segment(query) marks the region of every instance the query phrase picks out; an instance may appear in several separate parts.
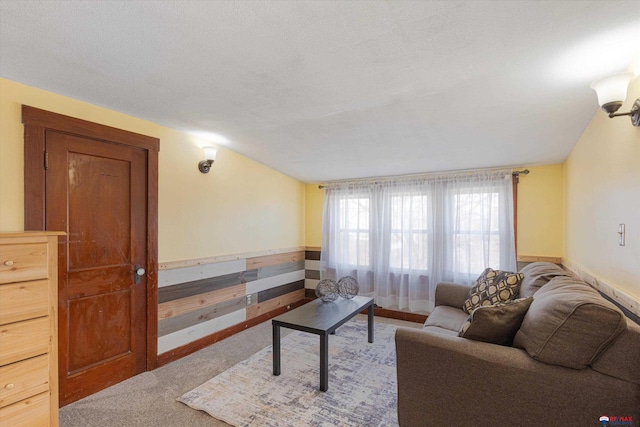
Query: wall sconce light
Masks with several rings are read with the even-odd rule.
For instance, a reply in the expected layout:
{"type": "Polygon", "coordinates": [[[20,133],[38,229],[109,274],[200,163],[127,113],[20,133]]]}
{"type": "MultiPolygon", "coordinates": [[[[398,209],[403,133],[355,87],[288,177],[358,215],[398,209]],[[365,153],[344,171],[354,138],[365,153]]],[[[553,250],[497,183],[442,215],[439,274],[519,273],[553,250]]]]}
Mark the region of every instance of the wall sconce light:
{"type": "Polygon", "coordinates": [[[633,126],[640,126],[640,98],[635,100],[634,104],[629,112],[625,113],[615,113],[622,105],[626,97],[629,83],[633,77],[633,73],[620,73],[604,77],[592,83],[590,87],[595,90],[598,98],[598,102],[604,111],[608,114],[610,118],[622,116],[630,116],[633,126]]]}
{"type": "Polygon", "coordinates": [[[215,147],[208,146],[203,148],[205,157],[205,160],[200,161],[198,165],[198,169],[199,169],[201,173],[205,174],[209,172],[211,168],[211,166],[214,162],[216,157],[217,151],[215,147]]]}

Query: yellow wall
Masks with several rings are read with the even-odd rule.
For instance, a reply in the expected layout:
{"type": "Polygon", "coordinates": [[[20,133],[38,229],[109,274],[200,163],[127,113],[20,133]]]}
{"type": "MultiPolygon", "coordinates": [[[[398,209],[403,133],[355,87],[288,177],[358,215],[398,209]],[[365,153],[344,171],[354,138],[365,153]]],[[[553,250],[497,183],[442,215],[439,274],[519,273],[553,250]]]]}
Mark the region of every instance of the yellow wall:
{"type": "MultiPolygon", "coordinates": [[[[199,146],[207,144],[190,135],[143,120],[0,78],[0,231],[22,230],[23,226],[23,129],[20,118],[21,104],[28,105],[155,137],[161,139],[159,198],[159,253],[161,262],[306,245],[320,246],[324,192],[317,189],[317,184],[306,185],[222,147],[211,173],[207,175],[199,174],[196,165],[203,155],[199,146]]],[[[531,174],[522,178],[519,187],[518,238],[519,255],[562,256],[594,275],[636,296],[640,295],[640,128],[631,126],[628,118],[609,119],[599,111],[587,128],[564,165],[529,167],[531,174]],[[617,228],[619,223],[626,223],[627,243],[623,248],[617,245],[617,228]]],[[[640,97],[640,79],[636,78],[630,88],[628,100],[621,110],[627,111],[635,98],[640,97]]]]}
{"type": "Polygon", "coordinates": [[[324,190],[319,189],[317,184],[308,184],[305,186],[306,196],[306,206],[305,211],[306,215],[305,238],[305,245],[319,247],[322,245],[322,220],[324,200],[324,190]]]}
{"type": "Polygon", "coordinates": [[[537,256],[562,257],[564,253],[564,164],[559,164],[540,166],[529,166],[525,168],[530,170],[529,175],[521,175],[518,187],[517,221],[518,225],[517,234],[517,250],[518,256],[537,256]]]}
{"type": "MultiPolygon", "coordinates": [[[[636,297],[640,297],[640,127],[633,127],[628,117],[609,119],[605,113],[598,111],[579,140],[565,163],[566,207],[566,259],[588,272],[636,297]],[[626,246],[619,246],[617,232],[619,223],[626,224],[626,246]]],[[[629,111],[634,100],[640,97],[640,76],[630,84],[627,100],[619,112],[629,111]]]]}
{"type": "Polygon", "coordinates": [[[206,176],[198,171],[196,163],[204,157],[200,147],[209,144],[188,134],[133,117],[4,79],[0,79],[0,231],[23,230],[23,127],[21,123],[21,104],[27,105],[155,137],[160,138],[159,173],[159,261],[164,262],[246,252],[304,246],[304,212],[305,188],[303,184],[276,171],[222,147],[210,173],[206,176]]]}

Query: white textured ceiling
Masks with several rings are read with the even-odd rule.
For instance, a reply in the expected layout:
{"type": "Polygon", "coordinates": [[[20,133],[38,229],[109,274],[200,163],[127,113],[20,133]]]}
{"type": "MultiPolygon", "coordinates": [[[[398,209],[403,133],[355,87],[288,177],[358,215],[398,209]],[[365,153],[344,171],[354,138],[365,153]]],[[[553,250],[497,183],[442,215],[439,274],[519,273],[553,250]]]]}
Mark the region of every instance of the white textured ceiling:
{"type": "Polygon", "coordinates": [[[563,162],[598,108],[590,82],[604,73],[625,70],[640,45],[640,2],[634,1],[209,1],[1,1],[0,6],[0,76],[182,130],[212,132],[225,136],[229,148],[304,182],[488,167],[563,162]]]}

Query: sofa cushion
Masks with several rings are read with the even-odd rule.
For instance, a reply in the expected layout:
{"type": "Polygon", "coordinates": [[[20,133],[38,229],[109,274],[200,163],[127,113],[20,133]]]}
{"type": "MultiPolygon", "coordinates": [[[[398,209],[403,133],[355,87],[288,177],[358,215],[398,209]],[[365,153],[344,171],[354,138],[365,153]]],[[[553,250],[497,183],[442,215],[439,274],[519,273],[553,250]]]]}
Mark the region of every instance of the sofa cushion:
{"type": "Polygon", "coordinates": [[[625,317],[619,309],[600,296],[595,290],[585,283],[571,277],[560,276],[553,279],[535,293],[533,302],[524,318],[520,329],[515,336],[514,346],[524,349],[531,357],[545,363],[579,369],[587,367],[627,327],[625,317]]]}
{"type": "Polygon", "coordinates": [[[467,297],[471,285],[466,285],[447,282],[439,282],[436,287],[435,292],[435,306],[444,305],[458,308],[462,307],[467,297]]]}
{"type": "Polygon", "coordinates": [[[469,316],[459,308],[456,308],[448,306],[437,306],[428,316],[424,326],[429,326],[438,327],[452,331],[453,331],[457,334],[463,324],[469,316]]]}
{"type": "Polygon", "coordinates": [[[555,264],[547,262],[535,262],[527,265],[519,271],[524,275],[519,292],[519,297],[526,297],[531,296],[539,289],[555,277],[560,276],[571,277],[571,274],[555,264]]]}
{"type": "Polygon", "coordinates": [[[439,334],[443,335],[447,335],[457,337],[458,335],[459,334],[455,331],[435,326],[423,326],[423,331],[439,334]]]}
{"type": "Polygon", "coordinates": [[[466,313],[470,314],[476,308],[483,306],[487,306],[510,301],[516,298],[518,294],[521,280],[524,276],[520,273],[513,273],[487,268],[474,283],[470,290],[462,308],[466,313]]]}
{"type": "Polygon", "coordinates": [[[533,300],[532,297],[518,299],[505,303],[500,303],[490,306],[482,306],[474,309],[460,330],[459,336],[473,340],[486,342],[503,345],[512,345],[515,334],[518,330],[527,311],[533,300]]]}
{"type": "Polygon", "coordinates": [[[603,351],[591,365],[594,370],[609,376],[625,380],[640,385],[640,371],[639,367],[640,355],[640,326],[627,318],[627,329],[623,331],[621,335],[613,341],[611,345],[603,351]]]}

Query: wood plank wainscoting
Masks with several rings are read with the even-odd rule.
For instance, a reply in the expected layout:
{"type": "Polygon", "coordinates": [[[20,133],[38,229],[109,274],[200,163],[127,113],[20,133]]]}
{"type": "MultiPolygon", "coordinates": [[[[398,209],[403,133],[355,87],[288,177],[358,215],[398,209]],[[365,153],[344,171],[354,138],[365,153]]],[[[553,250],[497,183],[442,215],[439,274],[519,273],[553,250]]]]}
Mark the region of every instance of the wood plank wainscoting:
{"type": "Polygon", "coordinates": [[[305,247],[292,248],[185,261],[161,263],[159,267],[158,286],[158,364],[160,366],[187,355],[245,329],[305,303],[305,247]]]}
{"type": "MultiPolygon", "coordinates": [[[[298,247],[193,260],[160,263],[158,278],[158,367],[169,363],[250,327],[256,325],[316,298],[315,289],[320,279],[320,247],[298,247]]],[[[546,261],[561,265],[586,281],[636,317],[640,312],[637,301],[602,281],[586,275],[566,260],[559,257],[518,256],[518,269],[531,262],[546,261]]],[[[375,315],[423,323],[427,315],[383,309],[376,306],[375,315]]]]}
{"type": "Polygon", "coordinates": [[[320,265],[321,247],[307,246],[305,252],[305,297],[308,299],[316,299],[315,290],[320,280],[320,265]]]}

